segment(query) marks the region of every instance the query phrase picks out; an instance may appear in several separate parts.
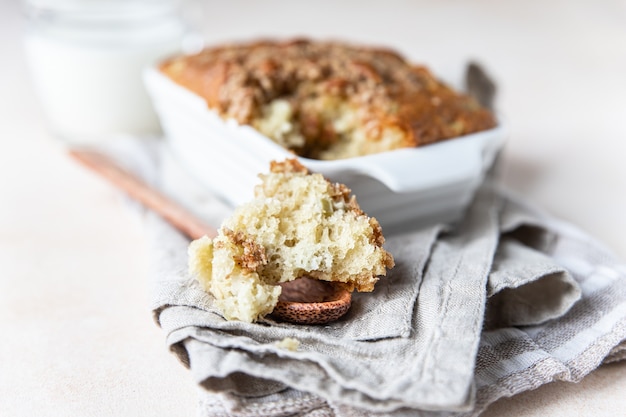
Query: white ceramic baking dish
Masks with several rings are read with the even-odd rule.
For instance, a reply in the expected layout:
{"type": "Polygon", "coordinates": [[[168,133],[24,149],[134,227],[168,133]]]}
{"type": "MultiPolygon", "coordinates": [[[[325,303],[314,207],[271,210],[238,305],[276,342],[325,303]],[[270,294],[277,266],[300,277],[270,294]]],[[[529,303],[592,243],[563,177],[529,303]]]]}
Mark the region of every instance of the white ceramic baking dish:
{"type": "MultiPolygon", "coordinates": [[[[432,223],[453,221],[462,214],[495,158],[505,139],[505,129],[501,124],[494,129],[453,139],[422,147],[401,149],[377,154],[340,160],[324,161],[298,157],[299,161],[312,171],[321,173],[332,181],[342,182],[351,188],[363,210],[378,219],[386,233],[432,223]]],[[[154,68],[148,68],[144,75],[144,80],[162,124],[166,139],[174,155],[193,176],[234,206],[252,199],[254,186],[259,183],[258,174],[268,171],[270,161],[294,158],[293,154],[249,126],[238,125],[234,120],[223,121],[215,112],[208,109],[206,102],[200,97],[173,82],[154,68]]]]}

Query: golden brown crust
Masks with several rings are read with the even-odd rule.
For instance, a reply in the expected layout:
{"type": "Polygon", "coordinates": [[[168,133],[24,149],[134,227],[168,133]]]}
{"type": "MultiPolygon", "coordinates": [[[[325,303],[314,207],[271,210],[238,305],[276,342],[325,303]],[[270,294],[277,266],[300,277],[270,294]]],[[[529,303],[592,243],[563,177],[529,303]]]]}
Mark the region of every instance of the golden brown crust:
{"type": "Polygon", "coordinates": [[[196,55],[173,58],[163,63],[159,69],[171,79],[203,97],[211,108],[227,118],[233,118],[242,124],[250,124],[261,113],[263,106],[277,99],[286,99],[295,109],[294,117],[306,141],[302,146],[292,149],[301,156],[316,157],[322,151],[338,141],[338,133],[332,122],[323,117],[325,102],[319,97],[332,97],[357,108],[370,140],[380,141],[384,130],[390,127],[402,133],[401,138],[388,145],[395,148],[419,146],[495,127],[495,117],[468,96],[456,92],[439,81],[424,67],[412,65],[396,52],[387,49],[358,47],[336,42],[314,42],[303,38],[287,42],[264,41],[229,45],[206,49],[196,55]]]}

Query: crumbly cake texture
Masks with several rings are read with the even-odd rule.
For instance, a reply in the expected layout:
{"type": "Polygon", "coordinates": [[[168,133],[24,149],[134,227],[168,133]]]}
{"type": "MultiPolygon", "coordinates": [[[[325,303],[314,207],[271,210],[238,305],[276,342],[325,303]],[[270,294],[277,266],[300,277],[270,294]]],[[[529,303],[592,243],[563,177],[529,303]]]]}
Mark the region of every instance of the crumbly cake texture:
{"type": "Polygon", "coordinates": [[[252,126],[281,145],[301,156],[318,159],[339,159],[375,153],[399,148],[419,146],[491,128],[497,125],[494,116],[470,97],[456,92],[435,78],[427,68],[409,63],[399,54],[391,50],[355,46],[337,42],[317,42],[304,39],[285,42],[266,41],[225,45],[206,49],[194,55],[176,57],[161,63],[160,70],[175,82],[204,98],[209,107],[225,118],[252,126]]]}
{"type": "Polygon", "coordinates": [[[360,209],[356,199],[345,185],[329,182],[320,174],[309,173],[296,159],[272,163],[269,174],[260,175],[262,181],[255,189],[255,199],[237,208],[231,217],[225,220],[214,239],[206,237],[193,241],[189,247],[189,268],[207,291],[211,293],[226,319],[252,322],[272,312],[278,301],[281,291],[280,283],[291,281],[305,275],[316,279],[334,282],[350,290],[371,292],[380,276],[386,275],[386,270],[394,265],[393,257],[383,248],[384,240],[381,227],[375,218],[370,218],[360,209]]]}

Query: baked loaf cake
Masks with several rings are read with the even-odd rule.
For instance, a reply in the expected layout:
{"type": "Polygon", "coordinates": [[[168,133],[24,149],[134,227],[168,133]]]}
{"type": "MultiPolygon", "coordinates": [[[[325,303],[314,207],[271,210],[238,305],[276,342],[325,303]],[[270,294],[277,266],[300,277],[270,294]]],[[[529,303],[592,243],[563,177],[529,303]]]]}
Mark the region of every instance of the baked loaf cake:
{"type": "Polygon", "coordinates": [[[384,239],[380,225],[362,211],[348,188],[341,184],[332,184],[320,174],[311,174],[296,159],[273,163],[269,174],[261,175],[262,183],[255,188],[255,199],[237,208],[231,217],[223,223],[216,238],[203,237],[191,243],[189,249],[190,270],[208,292],[214,296],[218,307],[227,319],[252,322],[272,312],[278,301],[282,289],[277,283],[288,282],[303,276],[337,283],[351,290],[371,292],[380,275],[386,275],[386,269],[394,266],[393,258],[383,247],[384,239]]]}
{"type": "Polygon", "coordinates": [[[425,67],[413,65],[392,50],[350,46],[342,43],[297,40],[288,42],[266,41],[209,48],[194,55],[175,57],[161,64],[160,70],[175,82],[204,98],[209,107],[225,118],[249,125],[300,156],[318,159],[340,159],[406,147],[415,147],[491,128],[496,124],[494,116],[470,97],[456,92],[436,79],[425,67]]]}

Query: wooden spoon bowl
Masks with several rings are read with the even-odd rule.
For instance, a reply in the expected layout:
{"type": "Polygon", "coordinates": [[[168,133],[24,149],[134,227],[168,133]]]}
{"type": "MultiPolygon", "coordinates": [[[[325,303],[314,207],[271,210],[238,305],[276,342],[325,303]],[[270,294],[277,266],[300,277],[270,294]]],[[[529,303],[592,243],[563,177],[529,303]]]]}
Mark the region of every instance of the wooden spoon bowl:
{"type": "Polygon", "coordinates": [[[300,324],[324,324],[335,321],[347,313],[351,305],[351,293],[342,284],[316,280],[308,277],[303,277],[292,281],[280,284],[283,289],[277,305],[271,315],[280,320],[300,324]]]}
{"type": "MultiPolygon", "coordinates": [[[[212,238],[217,235],[216,230],[205,224],[199,219],[181,206],[121,167],[118,163],[103,153],[87,149],[74,149],[69,151],[69,155],[86,167],[101,175],[130,196],[162,216],[167,221],[191,239],[197,239],[206,235],[212,238]]],[[[283,290],[281,297],[272,315],[280,320],[302,324],[324,324],[338,319],[344,315],[350,307],[351,301],[351,293],[344,288],[342,284],[315,280],[310,278],[301,278],[291,282],[282,284],[283,290]]]]}

